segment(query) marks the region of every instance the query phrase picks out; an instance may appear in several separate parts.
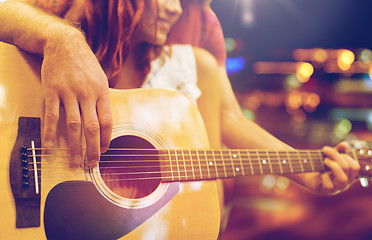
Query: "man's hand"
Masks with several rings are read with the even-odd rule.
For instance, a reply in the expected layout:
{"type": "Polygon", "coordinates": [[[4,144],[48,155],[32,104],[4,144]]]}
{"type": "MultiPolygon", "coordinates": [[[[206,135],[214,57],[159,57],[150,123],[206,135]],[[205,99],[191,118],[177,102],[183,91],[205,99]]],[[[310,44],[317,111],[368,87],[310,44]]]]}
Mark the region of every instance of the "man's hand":
{"type": "Polygon", "coordinates": [[[46,147],[51,147],[55,145],[60,106],[63,105],[66,113],[68,138],[73,160],[77,163],[82,161],[82,137],[85,133],[87,152],[87,163],[92,167],[96,165],[101,152],[105,152],[111,139],[112,121],[109,100],[109,92],[107,79],[97,59],[86,42],[82,33],[68,22],[56,16],[50,15],[31,5],[25,0],[9,0],[1,3],[0,12],[0,40],[14,45],[26,51],[44,56],[41,75],[42,81],[42,89],[45,102],[45,118],[43,135],[46,147]]]}
{"type": "Polygon", "coordinates": [[[47,43],[44,52],[44,59],[42,65],[42,86],[45,105],[44,139],[46,148],[51,147],[55,144],[57,125],[59,118],[59,110],[61,105],[63,105],[66,113],[66,121],[68,140],[72,158],[75,163],[79,163],[83,160],[82,143],[82,134],[85,134],[86,144],[86,154],[88,166],[93,167],[97,165],[101,153],[107,150],[111,138],[112,124],[112,120],[109,99],[109,90],[107,78],[96,58],[85,41],[82,34],[77,30],[65,34],[63,38],[47,43]]]}

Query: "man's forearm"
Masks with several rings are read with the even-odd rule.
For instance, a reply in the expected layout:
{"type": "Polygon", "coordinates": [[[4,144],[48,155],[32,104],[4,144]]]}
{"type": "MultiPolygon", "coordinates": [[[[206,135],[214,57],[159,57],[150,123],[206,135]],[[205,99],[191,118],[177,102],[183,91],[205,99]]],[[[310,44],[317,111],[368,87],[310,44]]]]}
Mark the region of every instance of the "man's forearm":
{"type": "Polygon", "coordinates": [[[32,53],[43,54],[46,47],[54,44],[62,39],[72,37],[83,37],[82,33],[71,25],[65,20],[55,16],[50,15],[22,1],[10,0],[0,3],[0,20],[1,24],[0,31],[0,41],[6,42],[17,46],[32,53]]]}

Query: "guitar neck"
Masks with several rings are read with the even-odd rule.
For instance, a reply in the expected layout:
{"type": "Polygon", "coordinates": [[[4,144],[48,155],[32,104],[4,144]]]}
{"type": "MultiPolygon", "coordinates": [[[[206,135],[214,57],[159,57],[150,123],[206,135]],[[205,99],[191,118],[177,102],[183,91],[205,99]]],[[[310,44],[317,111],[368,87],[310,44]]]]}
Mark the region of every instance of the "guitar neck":
{"type": "MultiPolygon", "coordinates": [[[[162,182],[190,181],[220,179],[242,176],[249,176],[267,174],[286,174],[310,172],[321,172],[325,170],[324,159],[324,155],[322,151],[318,150],[277,151],[277,150],[186,150],[176,149],[172,150],[160,150],[162,174],[162,182]]],[[[352,156],[357,160],[357,153],[352,151],[352,156]]]]}

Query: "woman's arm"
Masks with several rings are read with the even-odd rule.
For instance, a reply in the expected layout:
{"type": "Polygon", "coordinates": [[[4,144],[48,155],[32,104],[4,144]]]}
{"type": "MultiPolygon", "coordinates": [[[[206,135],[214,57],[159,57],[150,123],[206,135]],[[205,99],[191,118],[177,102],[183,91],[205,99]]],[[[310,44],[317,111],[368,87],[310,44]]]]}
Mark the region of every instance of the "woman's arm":
{"type": "MultiPolygon", "coordinates": [[[[246,118],[242,113],[233,92],[224,67],[220,67],[220,85],[223,90],[222,95],[222,141],[228,146],[232,148],[249,148],[276,149],[291,150],[292,148],[272,135],[252,121],[246,118]]],[[[345,189],[354,181],[358,174],[360,168],[358,163],[347,154],[348,147],[346,143],[342,143],[333,148],[327,146],[322,149],[326,156],[325,161],[325,165],[331,170],[323,173],[315,172],[309,173],[286,175],[291,179],[312,191],[323,194],[332,194],[345,189]]]]}
{"type": "Polygon", "coordinates": [[[61,103],[64,107],[66,112],[66,122],[71,153],[75,162],[82,162],[82,149],[81,136],[85,133],[87,141],[87,160],[93,167],[99,159],[99,154],[107,149],[111,136],[112,123],[109,100],[108,81],[99,63],[86,42],[83,33],[65,20],[48,14],[22,1],[9,0],[0,4],[0,40],[17,46],[29,52],[44,55],[41,74],[43,94],[45,101],[45,120],[43,132],[46,147],[52,147],[55,143],[57,123],[59,118],[59,110],[61,103]]]}
{"type": "MultiPolygon", "coordinates": [[[[211,56],[205,53],[201,54],[196,54],[198,69],[199,72],[212,72],[203,74],[211,78],[207,79],[198,79],[200,86],[203,87],[202,94],[206,98],[209,96],[214,96],[215,100],[210,100],[209,102],[220,104],[220,123],[221,139],[224,144],[233,149],[260,149],[291,150],[292,148],[272,135],[252,121],[246,118],[242,112],[234,94],[229,80],[224,67],[211,64],[211,56]],[[212,94],[211,91],[218,91],[220,94],[212,94]]],[[[288,177],[312,191],[324,194],[331,194],[343,190],[353,182],[357,176],[359,171],[359,164],[355,161],[346,153],[347,149],[347,145],[342,143],[333,148],[324,146],[323,150],[326,156],[325,161],[325,165],[331,170],[323,173],[318,172],[288,175],[288,177]]],[[[201,112],[205,112],[204,115],[208,115],[208,112],[201,109],[201,112]]],[[[205,121],[206,125],[211,121],[205,121]]],[[[211,109],[215,108],[210,106],[211,109]]]]}

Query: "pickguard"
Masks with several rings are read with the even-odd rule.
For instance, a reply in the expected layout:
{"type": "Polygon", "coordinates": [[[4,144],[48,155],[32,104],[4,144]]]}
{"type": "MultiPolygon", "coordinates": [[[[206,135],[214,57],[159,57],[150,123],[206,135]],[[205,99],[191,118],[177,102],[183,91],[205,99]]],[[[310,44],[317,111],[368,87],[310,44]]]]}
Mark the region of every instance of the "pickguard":
{"type": "Polygon", "coordinates": [[[76,239],[103,240],[118,239],[135,229],[168,203],[178,191],[179,187],[179,183],[171,183],[162,197],[152,205],[142,208],[131,209],[122,207],[115,204],[106,199],[96,188],[92,182],[86,181],[70,181],[63,182],[55,186],[48,194],[45,205],[44,218],[45,233],[48,239],[57,240],[76,239]]]}

